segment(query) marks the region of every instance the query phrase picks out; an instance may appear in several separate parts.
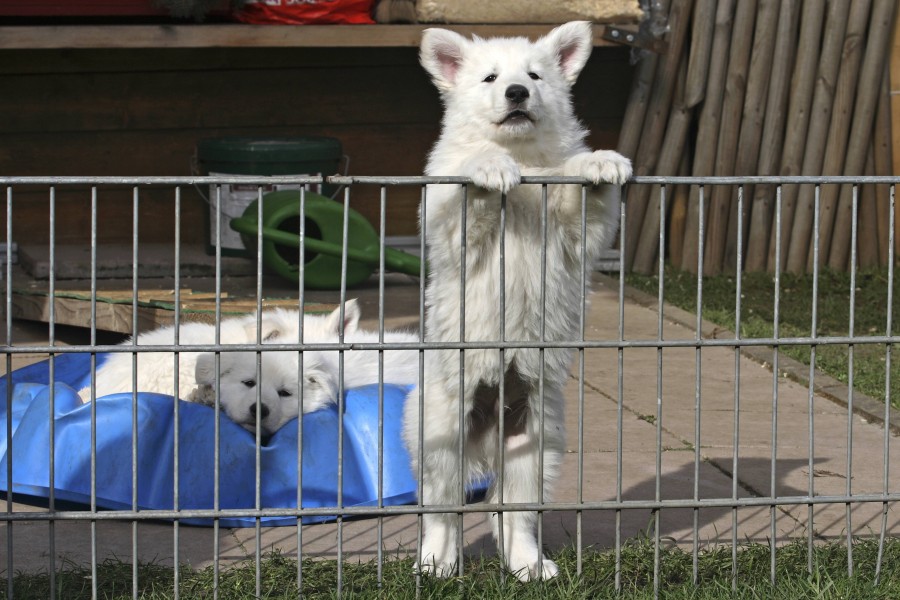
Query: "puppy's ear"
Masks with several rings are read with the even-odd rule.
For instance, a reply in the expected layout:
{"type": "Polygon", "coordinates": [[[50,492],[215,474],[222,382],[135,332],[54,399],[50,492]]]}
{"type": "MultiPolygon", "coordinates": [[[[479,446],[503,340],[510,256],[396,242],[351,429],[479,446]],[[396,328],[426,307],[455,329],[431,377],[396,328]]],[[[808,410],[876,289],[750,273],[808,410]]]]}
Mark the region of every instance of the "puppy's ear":
{"type": "MultiPolygon", "coordinates": [[[[343,331],[345,335],[353,332],[357,330],[360,317],[360,310],[356,299],[352,299],[345,302],[344,309],[343,331]]],[[[326,319],[326,330],[329,334],[338,335],[341,330],[341,310],[338,306],[326,319]]]]}
{"type": "Polygon", "coordinates": [[[586,21],[573,21],[560,26],[554,29],[537,42],[547,48],[549,52],[555,56],[566,80],[570,85],[574,84],[579,74],[586,63],[592,50],[592,37],[591,24],[586,21]]]}
{"type": "MultiPolygon", "coordinates": [[[[281,321],[275,317],[263,315],[260,324],[261,332],[260,339],[262,343],[273,341],[283,336],[283,329],[281,321]]],[[[247,337],[247,341],[251,343],[255,343],[257,339],[257,324],[255,319],[245,325],[245,333],[247,337]]]]}
{"type": "Polygon", "coordinates": [[[455,85],[458,72],[470,42],[462,36],[449,30],[432,28],[424,30],[420,49],[420,62],[432,78],[436,86],[442,91],[450,90],[455,85]]]}
{"type": "Polygon", "coordinates": [[[344,327],[345,334],[357,331],[361,314],[357,299],[353,298],[345,302],[344,309],[344,327]]]}
{"type": "Polygon", "coordinates": [[[216,379],[215,364],[215,355],[212,353],[203,353],[198,355],[195,367],[195,379],[198,385],[213,385],[216,379]]]}

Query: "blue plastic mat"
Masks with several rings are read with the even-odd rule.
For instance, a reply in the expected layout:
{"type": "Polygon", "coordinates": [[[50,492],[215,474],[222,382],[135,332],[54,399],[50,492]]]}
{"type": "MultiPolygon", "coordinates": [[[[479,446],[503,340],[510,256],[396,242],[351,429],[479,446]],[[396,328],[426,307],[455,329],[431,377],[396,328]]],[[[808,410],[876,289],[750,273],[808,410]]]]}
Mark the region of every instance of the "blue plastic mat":
{"type": "MultiPolygon", "coordinates": [[[[7,490],[7,420],[12,420],[12,492],[45,499],[50,490],[50,361],[44,361],[12,372],[12,411],[7,412],[7,376],[0,379],[0,492],[7,490]]],[[[76,391],[89,384],[90,355],[77,353],[57,356],[53,364],[55,461],[54,480],[56,499],[89,505],[91,496],[91,405],[81,403],[76,391]]],[[[172,510],[174,494],[174,398],[164,395],[139,392],[136,405],[137,437],[137,508],[172,510]]],[[[129,393],[109,395],[96,400],[96,503],[102,509],[132,509],[132,440],[133,396],[129,393]]],[[[378,385],[348,390],[345,396],[343,470],[343,506],[374,505],[378,497],[378,385]]],[[[179,509],[213,509],[215,412],[209,407],[179,400],[179,509]]],[[[338,411],[334,406],[304,415],[302,431],[302,507],[329,507],[337,505],[338,411]]],[[[220,413],[219,505],[223,510],[255,507],[255,436],[220,413]]],[[[403,404],[408,388],[385,385],[383,436],[383,505],[409,504],[415,501],[415,484],[408,455],[401,438],[403,404]]],[[[261,450],[261,508],[296,508],[298,423],[294,419],[273,435],[261,450]]],[[[296,525],[296,517],[263,517],[263,526],[296,525]]],[[[223,527],[255,526],[253,518],[220,518],[223,527]]],[[[182,519],[183,524],[212,525],[212,519],[182,519]]],[[[334,517],[304,517],[303,523],[322,522],[334,517]]],[[[98,366],[106,355],[98,355],[98,366]]]]}

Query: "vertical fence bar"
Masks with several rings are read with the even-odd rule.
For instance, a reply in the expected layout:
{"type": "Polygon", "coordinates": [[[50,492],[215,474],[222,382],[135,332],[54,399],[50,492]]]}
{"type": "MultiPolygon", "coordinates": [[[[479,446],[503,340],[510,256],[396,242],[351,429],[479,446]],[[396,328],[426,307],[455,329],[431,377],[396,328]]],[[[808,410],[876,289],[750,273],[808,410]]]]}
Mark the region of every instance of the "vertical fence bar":
{"type": "MultiPolygon", "coordinates": [[[[584,393],[585,351],[582,346],[578,351],[578,432],[576,490],[578,506],[583,502],[584,440],[583,424],[584,420],[584,393]]],[[[586,249],[587,239],[587,186],[581,185],[581,276],[580,289],[581,301],[580,306],[579,339],[583,342],[585,338],[585,317],[587,301],[586,293],[587,285],[586,277],[588,272],[593,273],[594,265],[588,265],[586,249]]],[[[539,337],[542,343],[546,340],[546,301],[545,284],[546,278],[547,210],[547,187],[545,183],[542,187],[541,202],[542,245],[541,268],[541,316],[539,337]]],[[[544,505],[544,470],[543,466],[545,425],[545,397],[544,390],[545,368],[545,348],[541,346],[539,354],[540,367],[539,376],[540,419],[539,450],[541,468],[539,474],[540,489],[539,504],[544,505]]],[[[581,575],[583,566],[582,545],[582,510],[576,510],[576,531],[577,541],[576,574],[581,575]]],[[[542,568],[543,522],[543,511],[538,515],[538,568],[542,568]]],[[[557,470],[562,465],[558,463],[557,470]]]]}
{"type": "MultiPolygon", "coordinates": [[[[49,191],[49,296],[49,324],[48,341],[50,346],[55,345],[55,337],[56,303],[55,299],[56,249],[55,245],[56,215],[56,187],[51,187],[49,191]]],[[[48,511],[52,513],[56,511],[55,500],[55,421],[53,417],[55,413],[55,355],[51,353],[49,357],[49,389],[50,393],[48,417],[49,432],[48,441],[50,449],[49,456],[48,493],[48,511]]],[[[56,590],[56,581],[55,520],[51,519],[48,523],[48,531],[50,590],[56,590]]],[[[95,550],[95,537],[92,536],[92,554],[95,550]]],[[[93,493],[93,451],[92,455],[92,482],[91,489],[93,493]]],[[[96,187],[92,192],[92,200],[96,199],[96,187]]],[[[94,436],[92,435],[91,441],[93,449],[94,436]]],[[[94,429],[92,419],[92,434],[94,429]]],[[[96,226],[93,220],[92,227],[96,226]]]]}
{"type": "MultiPolygon", "coordinates": [[[[13,189],[9,185],[6,189],[6,241],[7,245],[6,268],[6,288],[5,311],[6,341],[7,346],[13,346],[12,321],[12,209],[13,189]]],[[[6,511],[7,517],[13,513],[13,467],[12,463],[13,447],[13,438],[12,420],[7,418],[5,431],[6,439],[6,463],[7,473],[6,490],[6,511]]],[[[13,535],[14,529],[12,520],[7,520],[5,524],[7,536],[7,557],[6,562],[7,584],[7,598],[14,598],[14,586],[13,535]]],[[[12,385],[6,385],[6,415],[12,414],[12,385]]],[[[12,365],[12,354],[6,352],[5,359],[5,372],[9,378],[13,370],[12,365]]]]}
{"type": "MultiPolygon", "coordinates": [[[[138,288],[139,198],[139,189],[137,185],[133,188],[132,207],[132,298],[131,302],[132,318],[131,330],[133,340],[137,340],[138,334],[138,288]]],[[[137,398],[138,388],[136,384],[132,386],[131,424],[132,430],[131,438],[132,442],[132,509],[137,512],[138,482],[138,420],[137,416],[138,406],[137,398]]],[[[138,582],[137,521],[132,522],[132,584],[133,598],[137,598],[138,582]]],[[[177,483],[178,464],[176,454],[174,470],[174,482],[173,497],[176,507],[178,494],[177,483]]],[[[132,356],[132,369],[133,381],[137,381],[139,355],[135,352],[132,356]]],[[[178,371],[176,363],[174,373],[175,385],[173,395],[176,399],[176,406],[178,395],[178,371]]],[[[177,598],[178,582],[177,553],[175,563],[176,567],[173,571],[175,592],[177,598]]],[[[177,422],[176,424],[175,444],[177,444],[177,422]]]]}
{"type": "MultiPolygon", "coordinates": [[[[89,333],[90,339],[90,345],[92,349],[90,356],[90,399],[92,405],[96,400],[96,387],[97,357],[95,349],[96,345],[97,329],[96,272],[96,246],[94,233],[92,231],[91,238],[92,240],[90,252],[91,279],[90,294],[90,329],[89,333]]],[[[91,411],[94,410],[92,406],[91,411]]]]}
{"type": "MultiPolygon", "coordinates": [[[[818,294],[819,262],[819,224],[821,208],[820,199],[820,186],[816,185],[814,192],[813,233],[813,281],[811,305],[811,330],[810,335],[813,341],[810,347],[809,382],[808,387],[808,483],[807,494],[811,499],[814,495],[815,490],[814,479],[815,435],[814,400],[815,396],[815,385],[816,353],[818,294]]],[[[809,574],[813,575],[814,563],[814,505],[810,503],[807,509],[807,569],[809,574]]]]}
{"type": "MultiPolygon", "coordinates": [[[[732,577],[731,584],[732,590],[736,590],[738,570],[737,563],[737,540],[738,518],[737,504],[739,481],[740,420],[741,406],[740,383],[741,366],[740,361],[741,355],[740,346],[736,345],[734,349],[734,388],[733,405],[734,409],[732,442],[733,446],[732,459],[732,500],[736,502],[732,510],[732,577]]],[[[742,255],[743,231],[742,227],[743,207],[743,186],[738,186],[737,228],[737,259],[735,267],[735,303],[734,324],[735,342],[739,342],[742,338],[741,328],[742,310],[742,255]]]]}
{"type": "MultiPolygon", "coordinates": [[[[385,252],[387,187],[381,185],[379,201],[379,267],[378,340],[381,345],[385,342],[385,252]]],[[[377,508],[382,509],[384,505],[384,364],[384,350],[378,350],[378,439],[377,508]]],[[[383,587],[383,536],[384,518],[380,512],[377,516],[377,579],[379,590],[383,587]]]]}
{"type": "MultiPolygon", "coordinates": [[[[701,397],[701,379],[702,365],[701,361],[703,276],[703,264],[705,233],[705,211],[704,186],[700,184],[698,198],[698,248],[695,339],[696,343],[695,360],[696,365],[695,380],[695,402],[694,406],[695,420],[694,426],[695,430],[694,447],[695,458],[694,467],[694,483],[693,496],[694,500],[699,500],[699,475],[701,426],[700,419],[701,397]]],[[[692,581],[695,586],[698,582],[698,549],[699,509],[693,508],[692,567],[692,581]]]]}
{"type": "MultiPolygon", "coordinates": [[[[465,350],[461,348],[459,356],[460,365],[459,382],[458,433],[458,466],[459,488],[458,501],[461,505],[465,503],[465,454],[464,450],[466,433],[465,418],[465,350]]],[[[468,186],[466,183],[463,187],[463,200],[461,204],[460,249],[460,320],[459,339],[461,343],[466,342],[466,307],[465,300],[466,292],[467,256],[467,220],[468,186]]],[[[464,563],[462,559],[463,547],[463,512],[458,512],[457,517],[457,554],[458,558],[457,571],[458,576],[462,577],[464,573],[464,563]]]]}
{"type": "MultiPolygon", "coordinates": [[[[885,343],[885,382],[883,444],[883,493],[887,495],[890,489],[889,485],[890,461],[890,440],[891,434],[889,425],[891,421],[891,394],[892,343],[885,343]]],[[[895,186],[891,185],[889,199],[888,254],[887,261],[888,275],[885,335],[889,338],[892,334],[892,322],[893,294],[895,259],[894,253],[895,233],[895,186]]],[[[877,587],[880,583],[881,570],[884,553],[884,547],[887,531],[887,523],[889,503],[884,502],[882,506],[881,525],[879,539],[874,582],[877,587]]]]}
{"type": "MultiPolygon", "coordinates": [[[[415,400],[418,404],[417,443],[416,471],[417,495],[417,506],[420,510],[416,515],[416,534],[417,548],[416,557],[417,565],[422,565],[423,515],[422,508],[424,504],[422,492],[424,476],[424,447],[423,443],[424,435],[424,373],[425,357],[424,350],[421,346],[418,352],[418,377],[417,396],[415,400]]],[[[425,340],[425,312],[426,262],[427,253],[425,241],[427,237],[427,186],[423,185],[420,194],[420,243],[419,306],[419,341],[422,345],[425,340]]],[[[417,600],[421,597],[422,581],[421,568],[417,568],[415,573],[416,585],[416,596],[417,600]]]]}
{"type": "MultiPolygon", "coordinates": [[[[852,496],[853,435],[853,420],[855,375],[854,371],[855,345],[852,341],[855,334],[855,308],[857,264],[857,218],[858,214],[859,188],[854,184],[852,188],[851,248],[850,259],[849,336],[852,340],[848,347],[848,396],[847,419],[847,460],[846,493],[848,498],[852,496]]],[[[852,505],[849,500],[845,505],[846,517],[846,533],[848,574],[851,578],[854,572],[853,553],[852,505]]]]}
{"type": "MultiPolygon", "coordinates": [[[[620,236],[619,247],[618,330],[617,367],[617,388],[616,477],[616,501],[620,503],[622,499],[623,461],[623,422],[624,400],[624,315],[625,293],[625,252],[627,231],[626,214],[627,201],[620,204],[619,227],[620,236]]],[[[621,592],[622,559],[621,550],[621,509],[616,507],[615,516],[615,592],[621,592]]]]}
{"type": "MultiPolygon", "coordinates": [[[[773,500],[777,497],[777,480],[776,476],[777,468],[778,420],[779,398],[778,388],[779,368],[779,347],[776,343],[773,347],[772,371],[773,375],[772,404],[772,425],[771,430],[772,450],[770,468],[770,493],[773,500]]],[[[775,261],[774,270],[774,293],[773,338],[778,339],[780,335],[780,274],[781,264],[780,260],[781,246],[781,198],[782,188],[780,184],[776,189],[776,202],[775,255],[779,259],[775,261]]],[[[773,505],[770,509],[770,582],[774,587],[776,576],[776,511],[777,507],[773,505]]],[[[738,475],[735,470],[735,482],[738,475]]]]}
{"type": "MultiPolygon", "coordinates": [[[[306,199],[307,186],[303,185],[300,190],[300,211],[298,245],[298,340],[302,348],[304,340],[305,306],[305,275],[306,199]]],[[[302,349],[298,353],[298,370],[301,375],[299,389],[299,417],[297,421],[297,476],[296,505],[299,510],[302,506],[303,472],[303,435],[305,388],[305,378],[301,376],[304,372],[305,354],[302,349]]],[[[302,517],[298,517],[296,533],[297,547],[297,594],[302,597],[303,591],[303,536],[302,517]]]]}
{"type": "MultiPolygon", "coordinates": [[[[262,350],[256,353],[257,383],[255,391],[256,398],[255,463],[254,471],[255,479],[254,505],[258,511],[262,508],[261,500],[262,470],[261,454],[262,450],[262,390],[264,384],[262,370],[262,350]]],[[[263,262],[262,258],[263,248],[263,227],[257,227],[256,254],[256,312],[257,316],[256,339],[257,344],[262,344],[262,328],[263,262]]],[[[260,598],[262,585],[261,580],[261,518],[257,517],[254,521],[255,531],[255,553],[254,551],[256,597],[260,598]]],[[[257,186],[257,223],[264,224],[264,199],[262,186],[257,186]]],[[[303,375],[301,370],[297,375],[302,385],[303,375]]]]}
{"type": "MultiPolygon", "coordinates": [[[[498,364],[498,419],[497,478],[496,485],[497,493],[496,500],[500,507],[497,513],[498,541],[498,554],[502,563],[506,564],[505,560],[507,551],[505,544],[504,526],[505,516],[504,504],[505,500],[504,488],[506,480],[505,466],[505,429],[506,407],[505,373],[506,351],[501,346],[498,350],[499,357],[498,364]]],[[[506,215],[507,195],[504,191],[500,196],[499,251],[499,281],[498,285],[499,299],[499,334],[497,339],[501,342],[505,342],[506,308],[506,271],[505,267],[506,255],[506,215]]],[[[460,563],[462,560],[462,547],[460,547],[460,563]]],[[[505,573],[501,573],[501,577],[505,582],[505,573]]],[[[538,469],[543,467],[540,463],[538,469]]]]}
{"type": "MultiPolygon", "coordinates": [[[[660,344],[657,348],[657,373],[655,434],[656,438],[655,459],[654,498],[658,503],[661,499],[662,442],[663,366],[663,351],[662,344],[664,337],[663,325],[665,282],[664,255],[665,242],[666,186],[661,184],[660,189],[659,207],[660,221],[658,240],[658,246],[660,250],[660,257],[658,263],[657,338],[660,344]]],[[[655,598],[659,598],[660,582],[660,526],[661,514],[660,510],[655,510],[653,518],[654,530],[654,541],[653,592],[655,598]]]]}
{"type": "MultiPolygon", "coordinates": [[[[181,256],[181,188],[176,186],[174,198],[174,343],[178,347],[180,339],[181,294],[180,290],[181,274],[180,270],[181,256]]],[[[174,405],[174,433],[173,452],[174,456],[173,510],[180,511],[180,481],[179,476],[180,466],[180,407],[179,396],[177,396],[174,405]]],[[[176,600],[180,597],[180,523],[179,519],[173,519],[173,547],[175,575],[174,580],[174,595],[176,600]]],[[[180,353],[176,351],[174,357],[175,391],[179,390],[180,384],[179,379],[180,353]]]]}
{"type": "MultiPolygon", "coordinates": [[[[338,373],[339,377],[338,396],[338,450],[337,485],[337,597],[341,596],[343,589],[343,516],[344,500],[343,496],[344,428],[344,395],[345,391],[344,382],[345,358],[344,350],[339,350],[338,373]]],[[[342,235],[340,299],[339,313],[340,317],[340,323],[338,335],[339,343],[343,344],[345,339],[345,309],[347,285],[349,227],[350,195],[349,185],[344,191],[342,235]]]]}
{"type": "MultiPolygon", "coordinates": [[[[91,191],[91,294],[93,311],[92,322],[96,323],[97,265],[97,256],[98,234],[97,230],[98,200],[97,186],[92,186],[91,191]]],[[[97,494],[96,454],[97,446],[97,416],[96,401],[92,401],[91,406],[91,427],[90,468],[91,474],[90,497],[90,508],[92,515],[97,512],[96,498],[97,494]]],[[[92,598],[98,598],[97,553],[97,520],[91,519],[91,548],[92,598]]],[[[51,332],[56,318],[51,316],[51,332]]],[[[51,407],[51,424],[53,421],[52,416],[56,410],[51,407]]],[[[51,399],[54,394],[51,383],[51,399]]],[[[51,241],[56,236],[51,232],[51,241]]],[[[51,382],[53,380],[51,363],[51,382]]],[[[51,445],[51,457],[54,451],[51,445]]],[[[97,333],[94,327],[93,334],[97,333]]],[[[92,342],[96,344],[96,338],[92,342]]]]}
{"type": "Polygon", "coordinates": [[[214,339],[216,350],[214,357],[214,371],[216,375],[214,379],[214,457],[213,508],[217,516],[213,518],[214,546],[213,581],[213,596],[214,600],[218,599],[221,570],[220,565],[220,521],[218,514],[220,507],[220,479],[221,467],[220,463],[221,409],[220,362],[221,357],[218,346],[221,342],[221,329],[218,325],[221,321],[222,245],[222,192],[221,185],[216,184],[215,248],[215,321],[216,325],[214,339]]]}

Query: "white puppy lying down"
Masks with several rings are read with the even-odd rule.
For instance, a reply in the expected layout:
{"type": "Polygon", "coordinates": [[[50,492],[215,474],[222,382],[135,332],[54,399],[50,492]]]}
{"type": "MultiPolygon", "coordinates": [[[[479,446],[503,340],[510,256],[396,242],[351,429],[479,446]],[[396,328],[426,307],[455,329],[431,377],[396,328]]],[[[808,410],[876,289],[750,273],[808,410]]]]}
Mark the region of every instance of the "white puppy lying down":
{"type": "MultiPolygon", "coordinates": [[[[196,371],[198,358],[205,355],[199,352],[179,352],[177,394],[175,390],[175,354],[171,352],[137,351],[137,391],[175,395],[184,400],[213,404],[212,397],[197,390],[196,371]]],[[[133,393],[133,355],[129,352],[111,354],[96,372],[95,397],[103,397],[111,393],[133,393]]],[[[299,334],[300,312],[296,310],[274,309],[263,312],[260,318],[263,344],[296,341],[299,334]]],[[[253,314],[221,320],[219,341],[222,345],[252,343],[257,342],[257,315],[253,314]]],[[[211,345],[216,342],[215,325],[203,323],[185,323],[180,326],[179,345],[211,345]]],[[[167,326],[139,334],[136,341],[138,346],[174,344],[174,326],[167,326]]],[[[304,325],[309,333],[305,337],[307,341],[331,341],[333,336],[329,335],[323,340],[316,337],[325,335],[322,321],[340,318],[336,309],[329,317],[317,315],[304,315],[304,325]]],[[[317,397],[332,397],[330,389],[326,392],[320,391],[314,381],[310,387],[310,394],[317,397]]],[[[78,391],[83,402],[90,401],[90,386],[78,391]]],[[[241,353],[246,358],[249,354],[252,365],[256,353],[241,353]]],[[[131,346],[132,340],[122,342],[122,346],[131,346]]],[[[214,354],[205,354],[211,360],[214,354]]]]}
{"type": "MultiPolygon", "coordinates": [[[[175,354],[171,352],[161,352],[139,351],[137,355],[137,375],[136,390],[142,392],[152,392],[175,395],[175,354]]],[[[97,370],[95,381],[95,396],[99,398],[114,393],[129,393],[133,392],[133,355],[129,352],[117,352],[111,354],[97,370]]],[[[224,344],[245,343],[252,341],[250,335],[255,333],[256,314],[224,319],[220,324],[220,342],[224,344]]],[[[186,346],[216,343],[215,324],[193,323],[180,324],[178,344],[186,346]]],[[[196,385],[194,374],[198,352],[179,352],[177,396],[186,400],[196,385]]],[[[136,339],[137,346],[160,345],[171,345],[175,343],[175,326],[167,326],[139,334],[136,339]]],[[[83,403],[91,401],[90,386],[78,391],[83,403]]],[[[129,346],[134,342],[130,339],[120,345],[129,346]]]]}
{"type": "MultiPolygon", "coordinates": [[[[301,353],[296,351],[232,352],[219,353],[219,403],[231,419],[251,432],[255,432],[258,419],[262,434],[269,435],[300,414],[318,410],[336,401],[339,393],[340,352],[336,350],[304,350],[302,354],[303,388],[301,397],[299,380],[301,353]]],[[[379,354],[377,350],[344,350],[343,384],[346,389],[379,382],[379,354]]],[[[384,384],[411,385],[416,383],[418,374],[418,350],[384,350],[383,379],[384,384]]],[[[341,322],[339,308],[327,316],[307,316],[304,320],[303,343],[338,343],[341,322]]],[[[214,353],[201,354],[196,363],[196,381],[198,386],[192,400],[210,404],[214,402],[216,373],[214,353]]],[[[355,299],[344,303],[344,343],[378,343],[379,333],[357,329],[361,311],[355,299]]],[[[262,337],[275,343],[299,343],[299,330],[289,324],[283,324],[274,316],[263,321],[262,337]]],[[[418,342],[417,334],[398,331],[384,331],[384,343],[418,342]]]]}

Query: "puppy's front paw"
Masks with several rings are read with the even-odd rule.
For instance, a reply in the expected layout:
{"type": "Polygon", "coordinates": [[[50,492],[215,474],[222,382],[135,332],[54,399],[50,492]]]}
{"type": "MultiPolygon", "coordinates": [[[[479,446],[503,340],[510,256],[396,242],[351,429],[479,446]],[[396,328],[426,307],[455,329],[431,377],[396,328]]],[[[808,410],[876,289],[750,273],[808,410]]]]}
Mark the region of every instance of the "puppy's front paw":
{"type": "Polygon", "coordinates": [[[536,562],[510,561],[508,568],[520,581],[525,582],[539,579],[544,580],[548,580],[557,576],[559,572],[559,567],[555,562],[549,559],[543,558],[536,562]]]}
{"type": "Polygon", "coordinates": [[[212,385],[205,384],[201,384],[192,390],[186,399],[188,401],[212,407],[215,407],[215,391],[212,385]]]}
{"type": "Polygon", "coordinates": [[[464,174],[469,176],[477,186],[487,190],[505,193],[520,183],[521,175],[519,167],[512,157],[504,154],[498,154],[487,158],[481,157],[470,162],[464,174]]]}
{"type": "Polygon", "coordinates": [[[589,153],[578,154],[567,161],[565,167],[565,175],[583,177],[595,184],[608,183],[618,185],[624,184],[632,175],[632,165],[629,159],[614,151],[599,150],[589,153]]]}
{"type": "Polygon", "coordinates": [[[428,575],[440,578],[446,578],[454,576],[456,572],[456,567],[455,560],[451,561],[447,556],[440,556],[426,547],[423,547],[421,562],[417,562],[414,566],[414,572],[428,575]]]}

